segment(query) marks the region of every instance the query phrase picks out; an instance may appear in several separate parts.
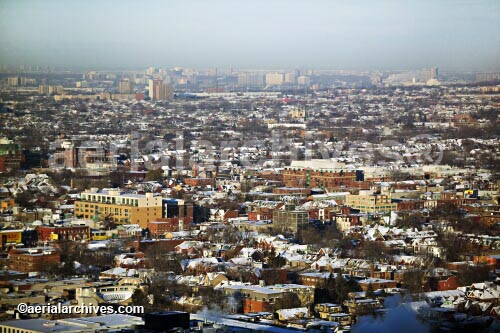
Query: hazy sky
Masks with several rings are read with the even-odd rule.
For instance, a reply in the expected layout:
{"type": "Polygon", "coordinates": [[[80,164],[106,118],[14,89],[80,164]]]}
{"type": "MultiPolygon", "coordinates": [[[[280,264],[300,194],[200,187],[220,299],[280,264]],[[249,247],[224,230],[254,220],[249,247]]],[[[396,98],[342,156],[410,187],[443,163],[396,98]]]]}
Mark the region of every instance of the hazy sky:
{"type": "Polygon", "coordinates": [[[147,0],[143,1],[121,0],[0,0],[0,63],[97,67],[106,68],[158,66],[260,68],[399,69],[417,69],[434,66],[446,69],[500,70],[500,0],[396,0],[392,1],[366,0],[244,0],[147,0]]]}

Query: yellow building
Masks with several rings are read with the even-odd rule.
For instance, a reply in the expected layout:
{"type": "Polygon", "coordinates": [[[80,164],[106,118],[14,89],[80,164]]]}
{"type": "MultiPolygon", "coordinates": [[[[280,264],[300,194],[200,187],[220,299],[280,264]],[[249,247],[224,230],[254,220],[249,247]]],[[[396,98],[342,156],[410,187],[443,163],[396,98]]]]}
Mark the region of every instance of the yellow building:
{"type": "Polygon", "coordinates": [[[5,199],[0,199],[0,211],[5,212],[3,211],[10,209],[8,208],[15,205],[15,200],[12,198],[3,198],[5,199]]]}
{"type": "Polygon", "coordinates": [[[22,231],[21,229],[17,229],[15,230],[1,230],[0,233],[0,248],[5,248],[10,245],[13,245],[20,244],[22,240],[22,231]]]}
{"type": "Polygon", "coordinates": [[[301,119],[305,118],[306,114],[305,115],[305,110],[301,108],[295,108],[289,112],[290,117],[296,119],[301,119]]]}
{"type": "Polygon", "coordinates": [[[397,210],[397,203],[392,203],[390,197],[386,195],[378,194],[374,194],[368,191],[360,191],[360,195],[348,195],[346,199],[346,205],[354,209],[360,210],[360,212],[369,213],[382,213],[389,212],[397,210]]]}
{"type": "Polygon", "coordinates": [[[97,189],[87,190],[81,194],[81,199],[75,202],[74,216],[78,218],[100,220],[109,219],[116,224],[138,224],[142,228],[146,228],[149,221],[154,221],[162,217],[162,197],[154,195],[153,193],[139,194],[122,193],[118,190],[110,189],[97,190],[97,189]]]}

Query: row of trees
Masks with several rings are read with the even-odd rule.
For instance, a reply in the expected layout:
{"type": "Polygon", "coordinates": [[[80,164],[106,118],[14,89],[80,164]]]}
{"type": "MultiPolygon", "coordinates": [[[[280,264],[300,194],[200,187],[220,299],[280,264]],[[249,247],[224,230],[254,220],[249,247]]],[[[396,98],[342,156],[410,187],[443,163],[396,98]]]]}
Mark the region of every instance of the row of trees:
{"type": "Polygon", "coordinates": [[[79,243],[67,240],[58,243],[59,250],[61,254],[61,262],[59,263],[47,264],[42,267],[41,273],[47,276],[70,277],[81,274],[97,277],[100,271],[106,270],[114,267],[114,256],[119,253],[117,248],[110,246],[104,250],[96,251],[91,251],[86,248],[84,244],[79,243]],[[79,264],[78,268],[75,266],[75,262],[79,264]]]}

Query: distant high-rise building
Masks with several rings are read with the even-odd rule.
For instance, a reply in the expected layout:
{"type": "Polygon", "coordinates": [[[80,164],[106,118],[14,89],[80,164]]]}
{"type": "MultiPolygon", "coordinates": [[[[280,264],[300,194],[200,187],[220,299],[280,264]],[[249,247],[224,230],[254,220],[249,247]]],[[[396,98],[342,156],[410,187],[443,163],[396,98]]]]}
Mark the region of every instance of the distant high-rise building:
{"type": "Polygon", "coordinates": [[[20,80],[20,85],[23,86],[35,85],[36,83],[36,79],[25,77],[21,77],[20,80]]]}
{"type": "Polygon", "coordinates": [[[84,75],[83,79],[86,80],[92,80],[90,81],[97,80],[101,80],[106,79],[106,75],[104,73],[100,73],[93,71],[91,71],[84,75]]]}
{"type": "Polygon", "coordinates": [[[238,82],[238,85],[243,87],[256,88],[264,86],[265,84],[264,76],[262,74],[256,73],[240,73],[237,78],[238,82]]]}
{"type": "Polygon", "coordinates": [[[154,75],[156,71],[157,70],[153,67],[149,67],[146,72],[147,75],[154,75]]]}
{"type": "Polygon", "coordinates": [[[297,80],[298,84],[301,85],[305,86],[306,85],[310,85],[310,78],[307,76],[299,76],[297,80]]]}
{"type": "Polygon", "coordinates": [[[133,90],[133,85],[132,81],[128,80],[123,80],[119,82],[119,93],[122,94],[131,94],[133,90]]]}
{"type": "Polygon", "coordinates": [[[284,77],[284,82],[287,84],[295,84],[296,82],[297,77],[295,72],[291,73],[286,73],[284,77]]]}
{"type": "Polygon", "coordinates": [[[38,90],[39,95],[49,95],[49,85],[39,85],[38,90]]]}
{"type": "Polygon", "coordinates": [[[149,80],[148,89],[148,95],[152,100],[154,96],[154,80],[149,79],[151,80],[149,80]]]}
{"type": "Polygon", "coordinates": [[[373,85],[381,85],[382,83],[382,75],[379,73],[373,73],[370,78],[373,85]]]}
{"type": "Polygon", "coordinates": [[[218,68],[218,75],[221,75],[228,76],[233,74],[233,69],[231,68],[218,68]]]}
{"type": "Polygon", "coordinates": [[[265,77],[266,85],[282,85],[284,82],[284,74],[280,73],[267,73],[265,77]]]}
{"type": "Polygon", "coordinates": [[[64,93],[64,89],[63,86],[43,85],[39,85],[38,89],[38,93],[41,95],[55,95],[55,94],[59,95],[64,93]]]}
{"type": "Polygon", "coordinates": [[[87,81],[83,80],[84,81],[77,81],[75,84],[76,88],[86,88],[88,85],[87,81]]]}
{"type": "Polygon", "coordinates": [[[19,81],[20,83],[19,77],[9,77],[8,80],[8,85],[12,87],[17,87],[19,85],[19,81]]]}
{"type": "Polygon", "coordinates": [[[49,94],[62,94],[64,93],[64,89],[63,86],[59,85],[60,86],[49,86],[49,94]]]}
{"type": "Polygon", "coordinates": [[[156,79],[154,80],[149,80],[149,97],[153,100],[172,100],[173,98],[173,87],[169,84],[164,83],[163,80],[160,80],[156,79]]]}
{"type": "Polygon", "coordinates": [[[162,100],[166,100],[170,101],[173,100],[174,92],[173,86],[169,84],[162,82],[162,83],[159,90],[159,99],[162,100]]]}
{"type": "Polygon", "coordinates": [[[476,75],[476,81],[481,82],[500,81],[500,74],[498,73],[479,73],[477,74],[476,75]]]}
{"type": "Polygon", "coordinates": [[[432,79],[436,79],[436,81],[439,77],[437,76],[439,76],[439,72],[437,67],[432,67],[431,69],[430,78],[432,79]]]}

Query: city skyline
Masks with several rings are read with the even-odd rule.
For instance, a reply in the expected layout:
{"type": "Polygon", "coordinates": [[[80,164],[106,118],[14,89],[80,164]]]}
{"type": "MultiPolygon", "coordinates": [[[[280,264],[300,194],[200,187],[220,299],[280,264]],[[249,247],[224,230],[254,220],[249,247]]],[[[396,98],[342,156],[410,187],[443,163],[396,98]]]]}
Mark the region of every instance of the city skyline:
{"type": "Polygon", "coordinates": [[[26,64],[68,67],[125,68],[156,67],[228,67],[253,69],[300,68],[361,70],[405,70],[438,67],[444,70],[466,70],[495,71],[500,67],[500,37],[493,32],[500,30],[500,5],[494,1],[413,1],[402,3],[391,1],[372,3],[365,1],[345,2],[331,1],[317,1],[313,5],[292,1],[239,3],[224,0],[215,2],[148,2],[147,6],[136,1],[74,2],[47,1],[42,3],[31,1],[18,2],[5,1],[0,4],[2,15],[0,38],[4,46],[0,52],[0,64],[26,64]]]}

